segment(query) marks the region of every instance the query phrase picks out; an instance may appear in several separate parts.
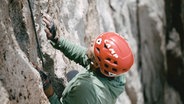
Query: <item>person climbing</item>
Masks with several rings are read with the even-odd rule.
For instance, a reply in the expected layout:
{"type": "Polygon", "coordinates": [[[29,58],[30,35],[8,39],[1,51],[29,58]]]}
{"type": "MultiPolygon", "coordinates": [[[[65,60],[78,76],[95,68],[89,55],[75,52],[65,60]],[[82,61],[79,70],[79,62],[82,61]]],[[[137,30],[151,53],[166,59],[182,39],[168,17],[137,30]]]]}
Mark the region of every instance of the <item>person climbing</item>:
{"type": "Polygon", "coordinates": [[[134,59],[131,49],[126,41],[123,37],[118,34],[114,32],[105,32],[98,35],[88,48],[83,47],[79,45],[74,44],[63,37],[56,36],[56,28],[51,18],[48,14],[43,15],[43,20],[46,25],[45,32],[48,40],[50,40],[53,47],[61,51],[65,56],[79,64],[83,66],[86,70],[79,72],[67,85],[63,92],[61,99],[58,98],[53,89],[52,86],[47,87],[47,89],[44,89],[45,93],[49,100],[51,104],[115,104],[118,97],[124,90],[125,84],[125,77],[124,73],[130,70],[131,66],[133,65],[134,59]]]}

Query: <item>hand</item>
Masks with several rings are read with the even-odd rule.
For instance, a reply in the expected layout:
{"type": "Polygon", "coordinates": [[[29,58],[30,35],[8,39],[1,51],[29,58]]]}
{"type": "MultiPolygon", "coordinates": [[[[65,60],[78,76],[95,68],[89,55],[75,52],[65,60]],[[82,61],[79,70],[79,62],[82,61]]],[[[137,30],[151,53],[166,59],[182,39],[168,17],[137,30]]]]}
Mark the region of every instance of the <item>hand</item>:
{"type": "Polygon", "coordinates": [[[39,73],[42,80],[43,88],[45,94],[48,98],[54,94],[54,90],[51,83],[50,82],[48,75],[42,70],[41,69],[41,68],[37,66],[39,65],[37,65],[33,63],[32,63],[35,68],[36,68],[39,73]]]}
{"type": "Polygon", "coordinates": [[[54,42],[57,42],[58,38],[56,36],[56,28],[52,18],[47,14],[44,14],[43,17],[43,21],[45,22],[46,26],[45,33],[46,31],[47,39],[48,39],[54,42]]]}
{"type": "Polygon", "coordinates": [[[54,94],[54,90],[51,84],[49,87],[48,85],[48,88],[44,90],[44,92],[48,99],[50,97],[54,94]]]}

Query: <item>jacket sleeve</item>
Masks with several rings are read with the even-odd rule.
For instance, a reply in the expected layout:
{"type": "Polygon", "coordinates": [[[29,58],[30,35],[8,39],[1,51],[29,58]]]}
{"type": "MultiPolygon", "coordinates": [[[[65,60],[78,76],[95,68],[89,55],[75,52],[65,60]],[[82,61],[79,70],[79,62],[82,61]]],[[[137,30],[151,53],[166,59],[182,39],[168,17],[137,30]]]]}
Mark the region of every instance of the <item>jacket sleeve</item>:
{"type": "Polygon", "coordinates": [[[87,49],[81,46],[74,44],[76,43],[71,43],[73,42],[66,40],[68,39],[61,38],[60,39],[57,43],[51,42],[52,46],[57,49],[61,51],[62,53],[63,51],[63,54],[71,60],[76,61],[74,62],[78,63],[84,67],[87,67],[85,66],[89,65],[90,61],[86,54],[87,49]]]}
{"type": "Polygon", "coordinates": [[[62,104],[59,100],[57,95],[54,93],[50,98],[49,96],[49,100],[50,104],[62,104]]]}

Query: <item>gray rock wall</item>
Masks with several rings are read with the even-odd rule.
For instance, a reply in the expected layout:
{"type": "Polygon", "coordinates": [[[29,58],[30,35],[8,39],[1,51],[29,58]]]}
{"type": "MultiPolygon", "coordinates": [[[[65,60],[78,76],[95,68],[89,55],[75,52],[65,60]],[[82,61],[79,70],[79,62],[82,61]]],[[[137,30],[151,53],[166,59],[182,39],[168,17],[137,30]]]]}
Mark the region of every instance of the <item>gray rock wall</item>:
{"type": "Polygon", "coordinates": [[[34,35],[30,34],[32,30],[30,20],[30,14],[28,10],[27,12],[28,7],[27,2],[19,1],[12,1],[10,4],[10,1],[7,0],[1,1],[0,8],[0,15],[1,13],[0,22],[0,31],[1,35],[0,40],[1,44],[0,45],[0,66],[1,90],[3,92],[0,97],[1,101],[2,104],[37,104],[49,102],[43,92],[41,81],[38,72],[31,66],[30,62],[37,60],[37,55],[36,46],[34,38],[35,38],[34,35]]]}
{"type": "Polygon", "coordinates": [[[164,68],[165,56],[165,40],[164,29],[165,23],[164,18],[165,20],[164,7],[164,1],[161,0],[159,1],[150,0],[148,1],[140,1],[138,6],[139,26],[139,40],[140,38],[139,42],[140,48],[139,46],[140,54],[141,58],[140,59],[141,65],[139,66],[141,70],[143,86],[145,98],[145,103],[148,104],[154,103],[159,104],[163,104],[164,102],[164,76],[164,72],[165,66],[164,68]]]}
{"type": "MultiPolygon", "coordinates": [[[[126,91],[117,99],[117,104],[182,104],[183,88],[180,84],[183,84],[184,46],[183,35],[184,13],[183,9],[184,2],[181,0],[175,2],[171,0],[161,0],[157,1],[153,0],[30,0],[36,25],[36,29],[43,54],[46,67],[44,70],[48,72],[53,83],[54,88],[59,97],[61,97],[62,92],[67,82],[65,76],[68,71],[72,69],[82,70],[82,67],[67,59],[62,53],[51,46],[46,38],[44,31],[44,24],[41,17],[43,13],[47,13],[52,16],[56,23],[58,29],[57,34],[79,45],[87,47],[92,39],[102,32],[107,31],[114,31],[126,37],[132,48],[135,59],[135,63],[131,69],[126,75],[127,76],[126,91]]],[[[30,10],[27,0],[3,0],[0,5],[0,48],[0,91],[3,92],[0,96],[0,101],[3,104],[47,104],[49,103],[43,91],[41,81],[38,72],[33,67],[31,63],[38,63],[41,67],[41,62],[31,17],[30,10]]]]}

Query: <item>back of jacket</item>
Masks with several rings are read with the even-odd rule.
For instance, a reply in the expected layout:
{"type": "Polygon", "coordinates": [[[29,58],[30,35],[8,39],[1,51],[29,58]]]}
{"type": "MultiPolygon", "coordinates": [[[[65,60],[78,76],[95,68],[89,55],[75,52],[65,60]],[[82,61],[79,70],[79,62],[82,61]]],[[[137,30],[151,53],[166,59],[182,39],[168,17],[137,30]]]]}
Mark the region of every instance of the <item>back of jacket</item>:
{"type": "MultiPolygon", "coordinates": [[[[86,54],[86,49],[83,47],[73,44],[66,40],[62,38],[61,38],[59,42],[56,45],[54,42],[53,46],[61,51],[70,59],[81,65],[87,69],[87,70],[81,72],[74,78],[69,82],[63,93],[63,95],[61,99],[60,100],[61,104],[115,104],[117,98],[124,90],[125,80],[125,76],[123,75],[112,79],[112,78],[105,77],[99,72],[101,71],[94,71],[94,69],[91,69],[89,63],[90,65],[90,61],[88,58],[86,54]]],[[[52,101],[54,100],[58,100],[54,97],[52,97],[49,99],[51,103],[57,101],[52,101]]]]}

